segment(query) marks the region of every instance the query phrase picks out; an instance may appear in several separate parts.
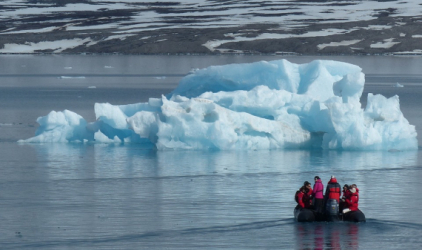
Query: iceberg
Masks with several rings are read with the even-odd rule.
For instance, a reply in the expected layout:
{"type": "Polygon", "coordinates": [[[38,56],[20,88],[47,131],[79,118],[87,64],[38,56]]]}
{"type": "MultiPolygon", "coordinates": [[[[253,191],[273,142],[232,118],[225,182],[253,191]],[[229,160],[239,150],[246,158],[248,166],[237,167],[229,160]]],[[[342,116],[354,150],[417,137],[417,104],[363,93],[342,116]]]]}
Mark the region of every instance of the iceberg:
{"type": "Polygon", "coordinates": [[[366,79],[359,66],[337,61],[318,60],[305,64],[295,64],[285,60],[276,60],[242,64],[235,64],[210,67],[193,71],[183,78],[176,89],[162,98],[150,98],[148,102],[125,105],[114,105],[107,103],[95,103],[96,121],[89,123],[76,113],[68,110],[60,112],[51,111],[47,116],[38,118],[39,127],[34,137],[19,141],[32,143],[49,142],[139,143],[161,150],[185,149],[190,150],[240,150],[277,149],[306,149],[315,148],[337,150],[412,150],[418,147],[415,127],[409,123],[400,110],[399,96],[388,98],[378,94],[368,94],[366,107],[362,108],[360,101],[366,79]]]}

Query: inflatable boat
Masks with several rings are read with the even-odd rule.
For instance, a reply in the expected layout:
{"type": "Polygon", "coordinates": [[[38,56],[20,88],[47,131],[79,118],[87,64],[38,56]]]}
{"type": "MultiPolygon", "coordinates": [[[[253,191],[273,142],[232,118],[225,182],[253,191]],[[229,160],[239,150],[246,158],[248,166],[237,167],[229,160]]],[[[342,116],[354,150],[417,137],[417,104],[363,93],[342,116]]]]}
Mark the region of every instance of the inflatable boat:
{"type": "Polygon", "coordinates": [[[340,216],[341,217],[343,221],[358,222],[366,222],[366,218],[362,211],[358,209],[359,210],[353,211],[351,211],[340,216]]]}
{"type": "Polygon", "coordinates": [[[365,216],[361,210],[353,211],[349,212],[345,214],[339,214],[338,217],[333,218],[333,216],[331,215],[323,215],[315,212],[314,210],[305,208],[301,208],[300,206],[296,206],[294,210],[294,216],[296,221],[299,222],[304,222],[325,221],[340,221],[361,222],[366,222],[366,220],[365,216]]]}
{"type": "Polygon", "coordinates": [[[310,209],[302,208],[298,205],[294,210],[294,216],[296,221],[301,222],[311,222],[316,221],[315,213],[314,211],[310,209]]]}

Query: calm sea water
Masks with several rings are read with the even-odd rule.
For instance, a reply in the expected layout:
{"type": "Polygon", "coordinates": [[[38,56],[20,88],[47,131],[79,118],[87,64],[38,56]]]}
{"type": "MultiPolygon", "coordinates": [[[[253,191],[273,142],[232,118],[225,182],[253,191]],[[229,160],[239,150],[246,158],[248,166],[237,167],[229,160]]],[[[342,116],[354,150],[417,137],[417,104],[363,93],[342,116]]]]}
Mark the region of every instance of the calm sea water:
{"type": "MultiPolygon", "coordinates": [[[[172,151],[164,152],[145,149],[137,145],[101,144],[17,144],[16,140],[32,137],[37,127],[36,118],[54,110],[68,109],[77,112],[92,122],[95,118],[93,108],[95,102],[109,102],[113,104],[126,104],[146,101],[150,97],[158,97],[173,90],[180,79],[192,69],[214,65],[279,59],[283,57],[269,56],[68,56],[0,56],[0,160],[0,249],[276,249],[408,249],[422,247],[422,219],[420,215],[422,204],[419,187],[422,176],[422,150],[406,152],[348,152],[311,150],[233,151],[172,151]],[[333,173],[341,183],[356,183],[360,189],[360,207],[367,217],[367,223],[297,223],[293,221],[294,191],[306,180],[311,181],[315,175],[321,176],[325,184],[333,173]]],[[[331,59],[353,63],[362,67],[367,79],[364,96],[369,92],[388,96],[399,95],[403,113],[410,123],[416,125],[420,148],[422,131],[421,95],[422,91],[422,57],[286,57],[293,62],[304,63],[316,59],[331,59]],[[391,87],[397,82],[404,84],[403,88],[391,87]]]]}

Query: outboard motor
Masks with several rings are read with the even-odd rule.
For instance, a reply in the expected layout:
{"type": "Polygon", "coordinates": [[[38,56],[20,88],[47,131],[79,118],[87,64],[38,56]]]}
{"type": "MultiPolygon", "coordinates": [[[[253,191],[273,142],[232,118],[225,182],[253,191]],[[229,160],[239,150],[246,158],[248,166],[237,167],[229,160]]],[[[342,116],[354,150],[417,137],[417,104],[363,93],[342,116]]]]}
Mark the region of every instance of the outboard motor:
{"type": "Polygon", "coordinates": [[[325,213],[327,222],[328,221],[338,221],[340,220],[339,213],[339,204],[336,199],[328,199],[326,203],[326,207],[325,213]]]}

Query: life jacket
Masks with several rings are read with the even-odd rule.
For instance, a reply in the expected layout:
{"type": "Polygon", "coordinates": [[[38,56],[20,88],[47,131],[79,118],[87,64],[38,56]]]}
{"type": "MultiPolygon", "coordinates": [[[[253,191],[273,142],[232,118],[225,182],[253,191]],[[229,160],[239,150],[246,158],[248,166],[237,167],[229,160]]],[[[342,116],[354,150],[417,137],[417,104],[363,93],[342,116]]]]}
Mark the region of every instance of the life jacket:
{"type": "Polygon", "coordinates": [[[340,196],[340,188],[338,187],[330,187],[329,190],[329,194],[328,199],[334,199],[339,200],[340,196]]]}
{"type": "MultiPolygon", "coordinates": [[[[340,198],[341,192],[341,186],[338,184],[336,179],[331,179],[327,186],[328,194],[328,199],[336,199],[338,203],[340,198]]],[[[327,193],[326,194],[327,196],[327,193]]]]}

